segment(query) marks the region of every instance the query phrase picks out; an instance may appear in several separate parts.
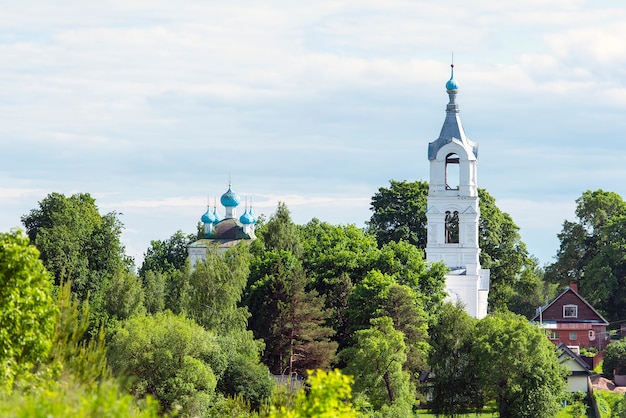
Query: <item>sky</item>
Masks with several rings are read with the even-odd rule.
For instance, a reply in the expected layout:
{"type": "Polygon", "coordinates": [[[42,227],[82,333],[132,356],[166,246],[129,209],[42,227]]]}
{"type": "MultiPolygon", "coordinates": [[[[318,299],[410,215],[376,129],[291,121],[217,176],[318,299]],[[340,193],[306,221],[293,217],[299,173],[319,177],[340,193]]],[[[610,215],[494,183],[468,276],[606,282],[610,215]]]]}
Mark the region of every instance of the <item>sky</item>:
{"type": "Polygon", "coordinates": [[[227,190],[230,179],[234,192],[252,201],[255,214],[272,215],[279,201],[285,202],[295,222],[303,225],[314,217],[332,224],[354,224],[362,228],[371,215],[370,199],[391,180],[429,180],[428,143],[437,138],[444,119],[452,51],[459,92],[457,98],[466,135],[479,144],[478,182],[514,220],[529,251],[542,265],[555,261],[563,220],[574,220],[575,201],[586,190],[604,189],[626,196],[626,41],[626,4],[621,1],[529,0],[522,2],[444,0],[436,2],[415,0],[305,1],[126,0],[78,1],[24,0],[3,4],[0,24],[0,232],[21,226],[21,218],[50,193],[91,193],[102,213],[117,211],[125,227],[122,237],[126,249],[139,263],[151,240],[165,240],[178,230],[191,234],[205,209],[208,195],[212,202],[227,190]]]}

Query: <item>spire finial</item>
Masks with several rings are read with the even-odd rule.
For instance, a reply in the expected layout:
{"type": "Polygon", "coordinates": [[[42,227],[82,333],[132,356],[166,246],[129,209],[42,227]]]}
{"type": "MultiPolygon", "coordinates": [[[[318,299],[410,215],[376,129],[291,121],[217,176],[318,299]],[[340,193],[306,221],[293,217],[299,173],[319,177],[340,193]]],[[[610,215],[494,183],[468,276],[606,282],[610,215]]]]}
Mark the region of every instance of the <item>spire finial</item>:
{"type": "Polygon", "coordinates": [[[451,79],[453,79],[454,75],[454,52],[452,52],[451,55],[451,79]]]}
{"type": "Polygon", "coordinates": [[[446,90],[450,93],[456,93],[458,90],[458,86],[455,80],[454,79],[454,54],[452,51],[451,64],[451,75],[449,80],[446,84],[446,90]]]}

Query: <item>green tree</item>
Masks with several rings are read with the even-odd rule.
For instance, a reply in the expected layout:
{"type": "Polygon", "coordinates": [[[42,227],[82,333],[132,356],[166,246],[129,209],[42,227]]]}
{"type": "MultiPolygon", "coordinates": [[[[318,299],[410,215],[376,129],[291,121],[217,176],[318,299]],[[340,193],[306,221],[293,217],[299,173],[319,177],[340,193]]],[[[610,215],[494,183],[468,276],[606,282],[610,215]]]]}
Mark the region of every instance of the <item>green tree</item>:
{"type": "Polygon", "coordinates": [[[330,313],[329,323],[336,332],[335,339],[342,346],[346,344],[348,323],[345,313],[348,303],[348,296],[352,289],[353,284],[359,283],[375,263],[379,253],[374,236],[353,225],[341,226],[336,226],[314,219],[299,229],[304,251],[302,261],[306,274],[311,280],[310,286],[325,298],[325,306],[330,313]]]}
{"type": "Polygon", "coordinates": [[[148,313],[152,314],[163,311],[165,308],[166,284],[166,274],[158,272],[149,271],[144,274],[142,280],[142,284],[145,297],[144,304],[148,313]]]}
{"type": "Polygon", "coordinates": [[[242,340],[232,339],[218,339],[222,348],[226,353],[228,364],[217,384],[218,390],[226,396],[236,397],[240,397],[250,405],[251,409],[258,410],[264,401],[270,398],[275,383],[266,366],[259,362],[259,353],[257,349],[252,353],[247,353],[242,347],[251,347],[251,339],[247,338],[242,340]]]}
{"type": "Polygon", "coordinates": [[[409,286],[416,294],[426,311],[435,311],[443,301],[446,295],[445,290],[445,280],[444,275],[447,269],[443,263],[435,263],[428,266],[424,257],[423,251],[407,242],[402,241],[385,243],[380,250],[380,254],[376,263],[376,268],[392,277],[400,284],[409,286]]]}
{"type": "Polygon", "coordinates": [[[536,264],[529,255],[519,233],[519,228],[513,221],[510,215],[501,211],[497,206],[494,198],[483,189],[479,189],[479,203],[481,215],[479,221],[479,245],[481,249],[480,260],[482,268],[490,269],[490,281],[489,304],[491,309],[504,311],[509,309],[509,305],[516,296],[523,293],[528,281],[535,281],[534,273],[536,264]]]}
{"type": "Polygon", "coordinates": [[[379,316],[380,310],[386,303],[387,298],[389,294],[389,289],[398,283],[390,275],[384,274],[377,270],[372,270],[367,275],[358,285],[354,287],[348,298],[348,307],[346,313],[350,325],[349,332],[352,336],[359,330],[365,329],[369,328],[371,319],[379,316]]]}
{"type": "Polygon", "coordinates": [[[22,220],[31,241],[38,249],[45,266],[54,276],[56,285],[63,281],[71,281],[75,292],[79,295],[80,300],[85,300],[91,294],[98,292],[119,269],[130,266],[124,255],[124,249],[120,242],[122,225],[116,212],[100,215],[94,199],[87,193],[75,194],[69,197],[56,193],[51,193],[39,203],[39,207],[30,211],[28,215],[23,216],[22,220]]]}
{"type": "Polygon", "coordinates": [[[545,275],[544,271],[538,264],[538,259],[532,258],[527,264],[520,274],[521,277],[516,286],[516,292],[507,305],[511,311],[525,316],[529,319],[533,318],[536,314],[537,307],[545,305],[550,300],[557,296],[560,286],[556,283],[549,283],[544,279],[545,275]]]}
{"type": "Polygon", "coordinates": [[[165,294],[164,307],[176,314],[185,312],[189,304],[189,298],[192,292],[190,285],[191,276],[193,271],[189,260],[187,260],[182,270],[173,270],[169,272],[162,273],[165,284],[165,294]]]}
{"type": "Polygon", "coordinates": [[[394,329],[393,320],[387,316],[371,319],[371,328],[361,330],[356,333],[357,342],[355,346],[342,351],[340,355],[348,365],[344,371],[354,376],[355,382],[353,387],[355,391],[366,396],[374,408],[382,412],[384,416],[411,416],[413,403],[416,401],[414,395],[415,389],[411,383],[409,374],[402,369],[406,359],[406,346],[403,333],[394,329]]]}
{"type": "Polygon", "coordinates": [[[170,412],[180,407],[182,416],[193,416],[206,414],[212,402],[217,381],[216,375],[222,372],[224,363],[215,335],[207,331],[190,319],[166,312],[148,316],[136,316],[125,321],[122,328],[112,336],[108,356],[110,365],[115,375],[127,378],[127,386],[131,393],[140,399],[150,395],[157,399],[166,412],[170,412]]]}
{"type": "Polygon", "coordinates": [[[582,281],[584,274],[584,269],[596,254],[599,248],[598,242],[601,237],[604,226],[612,219],[626,214],[626,204],[619,195],[613,192],[607,192],[600,189],[595,191],[586,190],[576,201],[575,213],[577,222],[564,221],[562,231],[558,236],[561,243],[557,255],[557,261],[547,268],[547,273],[552,280],[566,286],[572,281],[582,281]]]}
{"type": "Polygon", "coordinates": [[[395,329],[401,331],[404,336],[407,349],[407,359],[403,367],[411,376],[411,381],[416,385],[420,372],[427,369],[427,360],[430,347],[428,340],[428,331],[427,316],[417,295],[409,286],[396,284],[389,287],[387,296],[379,310],[378,316],[386,316],[392,318],[395,329]]]}
{"type": "Polygon", "coordinates": [[[206,328],[221,334],[233,329],[245,330],[249,313],[245,307],[238,307],[248,278],[250,257],[247,249],[243,244],[230,249],[224,254],[218,254],[216,247],[207,248],[205,260],[197,263],[190,277],[189,285],[192,290],[189,295],[186,311],[195,321],[206,328]]]}
{"type": "Polygon", "coordinates": [[[257,258],[252,264],[251,280],[252,284],[248,290],[247,303],[251,313],[250,326],[257,338],[262,338],[267,346],[262,360],[274,374],[295,373],[303,375],[307,369],[328,368],[336,350],[337,344],[329,340],[334,331],[324,325],[328,315],[324,308],[324,301],[314,290],[309,292],[305,290],[307,279],[300,263],[290,252],[273,250],[265,253],[263,258],[257,258]]]}
{"type": "Polygon", "coordinates": [[[555,262],[546,268],[546,279],[551,282],[566,285],[574,281],[578,282],[580,293],[596,308],[605,313],[609,321],[622,319],[621,314],[626,303],[626,263],[623,259],[623,254],[626,249],[626,204],[618,194],[601,190],[591,191],[587,190],[576,201],[576,222],[565,221],[561,232],[558,236],[561,242],[555,262]]]}
{"type": "Polygon", "coordinates": [[[350,402],[352,396],[351,381],[351,377],[343,374],[338,370],[326,372],[322,370],[308,371],[308,391],[303,390],[299,391],[296,397],[293,408],[288,408],[284,405],[279,408],[273,408],[269,415],[270,418],[355,418],[359,416],[357,412],[350,402]]]}
{"type": "Polygon", "coordinates": [[[259,242],[264,244],[264,249],[268,251],[275,250],[283,250],[291,252],[294,256],[299,257],[302,255],[302,246],[296,226],[291,219],[290,213],[285,203],[279,202],[276,212],[271,215],[267,223],[258,229],[259,242]]]}
{"type": "Polygon", "coordinates": [[[58,290],[57,302],[58,310],[52,347],[50,351],[49,362],[54,369],[60,368],[66,376],[71,376],[70,380],[81,386],[86,386],[86,390],[93,386],[99,385],[105,379],[109,377],[109,371],[107,365],[104,327],[102,328],[94,338],[85,338],[90,325],[90,308],[88,300],[81,303],[71,291],[71,283],[67,282],[62,284],[58,290]]]}
{"type": "Polygon", "coordinates": [[[388,317],[392,319],[395,329],[402,332],[407,346],[406,354],[407,358],[403,367],[410,375],[412,380],[416,380],[420,372],[426,369],[426,363],[429,347],[427,340],[427,317],[420,297],[410,286],[397,283],[394,278],[373,269],[352,291],[348,299],[348,307],[346,315],[349,320],[351,339],[347,341],[347,345],[353,345],[355,335],[360,330],[370,328],[372,318],[383,317],[388,317]]]}
{"type": "Polygon", "coordinates": [[[482,391],[478,381],[478,370],[472,356],[472,348],[475,332],[476,320],[468,315],[461,304],[453,305],[449,303],[444,303],[436,316],[435,323],[429,328],[430,344],[432,348],[431,355],[429,362],[432,381],[430,406],[433,413],[448,416],[455,416],[472,407],[477,408],[483,406],[482,391]]]}
{"type": "Polygon", "coordinates": [[[29,240],[19,229],[6,233],[0,233],[0,367],[1,387],[11,388],[16,377],[28,371],[35,365],[45,360],[51,347],[57,310],[52,295],[52,283],[51,278],[39,258],[39,253],[35,247],[29,245],[29,240]]]}
{"type": "Polygon", "coordinates": [[[239,306],[248,277],[250,255],[246,246],[240,245],[230,249],[223,254],[219,254],[216,248],[208,248],[205,260],[197,263],[190,277],[189,284],[190,292],[185,310],[189,316],[205,328],[218,334],[218,342],[227,360],[223,373],[217,383],[218,390],[226,395],[240,396],[254,408],[258,409],[263,400],[270,396],[273,382],[271,381],[267,367],[259,362],[260,353],[263,349],[263,343],[254,339],[252,332],[247,330],[250,315],[247,307],[239,306]]]}
{"type": "Polygon", "coordinates": [[[478,321],[472,349],[472,354],[479,372],[479,381],[487,397],[496,400],[500,417],[550,418],[555,416],[560,404],[560,397],[565,384],[565,369],[559,363],[554,347],[545,336],[544,331],[530,324],[526,318],[509,312],[505,312],[492,315],[478,321]]]}
{"type": "Polygon", "coordinates": [[[373,235],[368,234],[354,225],[330,225],[315,218],[300,228],[300,234],[303,247],[303,266],[308,275],[314,280],[321,294],[334,285],[333,281],[345,274],[349,276],[351,282],[358,283],[374,265],[378,257],[377,245],[373,235]]]}
{"type": "Polygon", "coordinates": [[[115,382],[111,380],[107,380],[91,387],[68,378],[60,382],[52,382],[45,390],[15,391],[8,396],[0,399],[0,416],[7,418],[60,417],[71,417],[144,418],[156,418],[161,416],[158,412],[158,404],[153,400],[148,400],[139,404],[131,395],[123,393],[115,382]]]}
{"type": "Polygon", "coordinates": [[[614,379],[614,371],[616,371],[620,374],[626,374],[626,341],[618,341],[608,345],[604,350],[602,368],[603,375],[610,379],[614,379]]]}
{"type": "Polygon", "coordinates": [[[422,249],[426,248],[426,211],[428,191],[428,183],[423,181],[413,182],[390,180],[390,188],[381,187],[371,200],[371,209],[373,213],[369,223],[369,228],[376,236],[379,245],[395,241],[404,240],[422,249]]]}
{"type": "Polygon", "coordinates": [[[110,282],[104,290],[105,307],[109,316],[118,320],[123,320],[133,315],[145,313],[144,300],[145,295],[142,286],[141,278],[131,272],[121,270],[116,272],[110,282]]]}
{"type": "Polygon", "coordinates": [[[196,234],[189,234],[185,235],[180,229],[169,238],[165,240],[153,240],[144,255],[144,260],[138,274],[143,277],[149,271],[157,273],[171,272],[173,270],[183,270],[188,255],[187,251],[189,244],[196,240],[196,234]]]}

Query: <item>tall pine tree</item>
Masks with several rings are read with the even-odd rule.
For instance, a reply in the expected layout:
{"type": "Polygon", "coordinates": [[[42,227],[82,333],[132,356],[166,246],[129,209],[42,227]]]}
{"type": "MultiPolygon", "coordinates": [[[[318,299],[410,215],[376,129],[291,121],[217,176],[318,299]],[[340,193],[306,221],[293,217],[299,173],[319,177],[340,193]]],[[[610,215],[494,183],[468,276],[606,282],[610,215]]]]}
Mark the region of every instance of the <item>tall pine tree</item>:
{"type": "Polygon", "coordinates": [[[307,280],[300,263],[289,251],[268,251],[253,262],[252,273],[253,283],[249,290],[248,305],[251,312],[250,326],[257,338],[262,338],[267,346],[262,359],[274,374],[296,374],[303,375],[307,369],[328,368],[334,358],[337,344],[329,339],[335,332],[324,325],[328,315],[324,308],[324,300],[314,291],[305,291],[307,280]]]}

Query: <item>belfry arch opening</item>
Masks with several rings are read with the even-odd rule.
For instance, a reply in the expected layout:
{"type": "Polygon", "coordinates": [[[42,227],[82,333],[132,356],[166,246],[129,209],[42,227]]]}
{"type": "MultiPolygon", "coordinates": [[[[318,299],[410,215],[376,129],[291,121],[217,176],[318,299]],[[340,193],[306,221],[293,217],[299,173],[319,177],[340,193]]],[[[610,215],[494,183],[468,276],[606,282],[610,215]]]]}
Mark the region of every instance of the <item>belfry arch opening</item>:
{"type": "Polygon", "coordinates": [[[459,244],[459,211],[445,211],[445,242],[448,244],[459,244]]]}
{"type": "Polygon", "coordinates": [[[445,165],[445,185],[446,189],[450,190],[454,190],[459,189],[460,179],[460,160],[458,155],[454,153],[450,153],[446,156],[445,165]]]}

